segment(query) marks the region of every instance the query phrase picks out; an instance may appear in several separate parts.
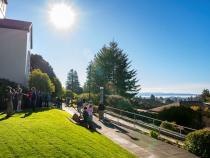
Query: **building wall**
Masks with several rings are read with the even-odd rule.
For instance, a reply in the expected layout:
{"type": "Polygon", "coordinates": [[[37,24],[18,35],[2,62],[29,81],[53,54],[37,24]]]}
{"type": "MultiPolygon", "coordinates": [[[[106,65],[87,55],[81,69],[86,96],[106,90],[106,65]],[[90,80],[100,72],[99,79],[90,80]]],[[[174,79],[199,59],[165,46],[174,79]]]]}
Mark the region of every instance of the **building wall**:
{"type": "Polygon", "coordinates": [[[6,10],[6,3],[5,5],[4,0],[0,0],[0,19],[5,18],[6,10]]]}
{"type": "Polygon", "coordinates": [[[26,56],[25,70],[26,81],[30,80],[29,79],[30,69],[30,62],[31,48],[31,37],[32,39],[31,34],[32,36],[31,32],[28,32],[27,35],[27,45],[26,50],[26,54],[25,58],[26,56]]]}
{"type": "Polygon", "coordinates": [[[25,31],[10,29],[0,28],[0,78],[8,79],[11,81],[27,86],[27,82],[28,74],[26,71],[28,68],[27,60],[28,56],[27,45],[27,32],[25,31]]]}

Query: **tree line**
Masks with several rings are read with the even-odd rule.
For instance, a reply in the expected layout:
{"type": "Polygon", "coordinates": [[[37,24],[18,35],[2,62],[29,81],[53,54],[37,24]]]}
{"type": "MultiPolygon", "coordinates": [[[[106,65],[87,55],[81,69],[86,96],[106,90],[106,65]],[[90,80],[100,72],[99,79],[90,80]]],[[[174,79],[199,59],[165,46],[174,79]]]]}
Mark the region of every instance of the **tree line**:
{"type": "Polygon", "coordinates": [[[63,88],[61,83],[60,81],[55,74],[55,73],[52,67],[41,55],[35,54],[31,54],[31,73],[29,81],[29,86],[32,87],[36,87],[37,89],[38,90],[45,93],[51,93],[53,97],[59,96],[58,97],[62,96],[63,92],[63,88]]]}
{"type": "MultiPolygon", "coordinates": [[[[107,45],[103,46],[95,56],[93,60],[89,64],[87,68],[87,76],[86,81],[83,88],[81,87],[78,76],[77,71],[71,68],[67,75],[66,90],[76,94],[86,93],[88,92],[94,94],[99,94],[100,90],[100,87],[103,87],[106,95],[119,95],[126,98],[132,98],[137,95],[141,87],[138,83],[137,75],[137,71],[131,67],[131,63],[126,52],[118,47],[118,42],[112,41],[107,45]]],[[[61,83],[55,74],[50,64],[45,60],[44,60],[42,56],[35,54],[31,54],[31,72],[32,70],[31,78],[35,78],[30,80],[30,86],[38,85],[39,89],[43,91],[49,91],[56,96],[62,93],[63,89],[61,83]],[[46,74],[40,74],[44,72],[46,74]],[[34,76],[39,76],[38,78],[34,76]]]]}

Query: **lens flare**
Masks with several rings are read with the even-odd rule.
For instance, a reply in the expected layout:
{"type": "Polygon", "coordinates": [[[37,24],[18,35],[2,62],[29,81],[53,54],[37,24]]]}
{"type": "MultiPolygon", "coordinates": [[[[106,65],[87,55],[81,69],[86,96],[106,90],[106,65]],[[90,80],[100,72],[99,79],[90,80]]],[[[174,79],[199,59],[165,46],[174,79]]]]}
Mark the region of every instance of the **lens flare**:
{"type": "Polygon", "coordinates": [[[70,29],[74,24],[75,22],[76,14],[74,10],[70,5],[63,3],[58,3],[54,4],[50,7],[49,12],[49,17],[50,21],[56,28],[66,30],[66,29],[70,29]]]}

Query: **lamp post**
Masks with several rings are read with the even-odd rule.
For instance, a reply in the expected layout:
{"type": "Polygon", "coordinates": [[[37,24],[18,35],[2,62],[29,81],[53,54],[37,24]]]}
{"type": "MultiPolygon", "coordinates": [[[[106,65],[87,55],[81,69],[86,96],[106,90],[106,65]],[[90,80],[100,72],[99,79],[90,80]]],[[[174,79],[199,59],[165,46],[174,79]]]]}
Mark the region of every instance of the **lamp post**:
{"type": "Polygon", "coordinates": [[[104,87],[100,87],[100,103],[103,104],[104,102],[104,87]]]}
{"type": "Polygon", "coordinates": [[[91,61],[89,68],[89,78],[90,76],[89,80],[88,89],[89,96],[88,97],[90,103],[90,101],[91,95],[90,97],[91,90],[91,86],[90,88],[91,84],[91,79],[92,67],[92,63],[91,61]]]}

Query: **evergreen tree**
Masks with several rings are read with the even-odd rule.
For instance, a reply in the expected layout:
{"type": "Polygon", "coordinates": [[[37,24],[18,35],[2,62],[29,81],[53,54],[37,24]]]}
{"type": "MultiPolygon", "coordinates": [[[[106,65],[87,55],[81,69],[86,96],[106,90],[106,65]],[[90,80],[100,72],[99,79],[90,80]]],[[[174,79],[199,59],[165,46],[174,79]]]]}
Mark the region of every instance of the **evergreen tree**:
{"type": "Polygon", "coordinates": [[[55,96],[61,97],[62,96],[64,92],[63,93],[63,88],[61,83],[59,79],[58,78],[54,78],[52,81],[52,82],[55,86],[55,92],[52,94],[55,96]]]}
{"type": "Polygon", "coordinates": [[[51,80],[56,77],[56,76],[52,67],[41,55],[35,54],[31,54],[30,58],[31,71],[35,69],[40,69],[43,73],[47,73],[51,80]]]}
{"type": "Polygon", "coordinates": [[[66,84],[66,89],[69,90],[74,91],[74,71],[75,70],[71,69],[68,74],[66,84]]]}
{"type": "Polygon", "coordinates": [[[204,89],[202,92],[201,96],[200,97],[201,101],[206,102],[207,102],[210,97],[210,93],[208,89],[204,89]]]}
{"type": "Polygon", "coordinates": [[[131,65],[131,63],[128,58],[128,55],[121,50],[116,42],[112,42],[108,45],[110,46],[105,46],[96,54],[94,59],[89,65],[87,69],[87,76],[86,87],[90,87],[92,93],[98,93],[101,86],[105,88],[105,93],[108,94],[117,94],[122,96],[131,98],[137,94],[139,90],[139,85],[137,85],[138,80],[136,78],[137,73],[134,69],[130,69],[131,65]]]}
{"type": "Polygon", "coordinates": [[[80,85],[77,72],[75,70],[71,69],[68,74],[67,77],[66,85],[66,89],[72,91],[74,93],[78,94],[82,93],[82,87],[81,89],[80,85]]]}

